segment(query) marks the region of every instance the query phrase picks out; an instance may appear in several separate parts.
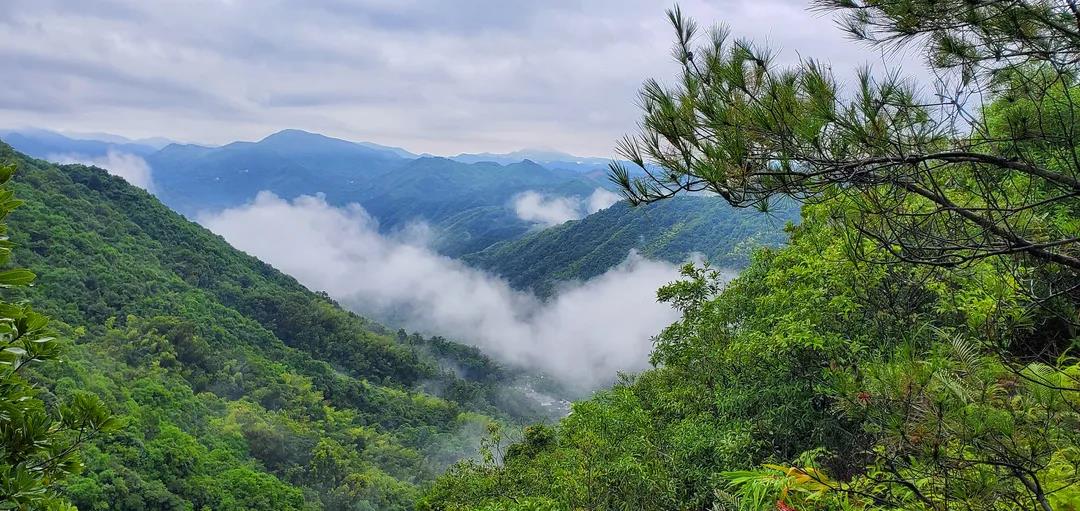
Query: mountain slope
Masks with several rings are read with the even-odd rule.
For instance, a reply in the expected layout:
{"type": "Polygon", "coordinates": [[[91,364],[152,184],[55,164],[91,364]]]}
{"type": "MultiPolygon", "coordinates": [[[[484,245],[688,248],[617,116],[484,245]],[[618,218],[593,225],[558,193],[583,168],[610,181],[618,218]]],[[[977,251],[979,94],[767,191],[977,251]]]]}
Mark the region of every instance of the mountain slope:
{"type": "Polygon", "coordinates": [[[324,295],[310,292],[291,278],[232,248],[219,237],[175,214],[148,194],[97,168],[75,165],[57,166],[24,157],[0,142],[0,162],[15,162],[19,168],[13,189],[26,203],[11,218],[16,264],[33,268],[39,276],[36,286],[20,294],[59,321],[55,326],[65,337],[75,339],[63,364],[40,367],[36,377],[57,397],[82,389],[100,394],[127,426],[114,438],[95,442],[87,457],[87,471],[67,488],[73,500],[83,508],[140,509],[407,509],[418,485],[466,451],[482,412],[502,415],[499,406],[531,419],[536,412],[521,398],[505,391],[515,376],[474,350],[440,340],[392,332],[342,309],[324,295]],[[420,385],[438,390],[442,398],[412,390],[420,385]]]}
{"type": "Polygon", "coordinates": [[[766,216],[756,211],[739,210],[711,197],[680,196],[670,200],[634,208],[624,201],[581,219],[532,233],[517,239],[496,244],[479,252],[466,255],[462,258],[473,265],[501,275],[517,288],[531,288],[543,295],[549,295],[560,280],[584,280],[598,275],[625,259],[630,251],[634,250],[650,258],[681,262],[694,254],[701,254],[715,267],[745,267],[751,249],[762,246],[776,246],[785,242],[787,237],[783,229],[788,221],[798,221],[798,209],[793,204],[778,208],[772,215],[766,216]]]}

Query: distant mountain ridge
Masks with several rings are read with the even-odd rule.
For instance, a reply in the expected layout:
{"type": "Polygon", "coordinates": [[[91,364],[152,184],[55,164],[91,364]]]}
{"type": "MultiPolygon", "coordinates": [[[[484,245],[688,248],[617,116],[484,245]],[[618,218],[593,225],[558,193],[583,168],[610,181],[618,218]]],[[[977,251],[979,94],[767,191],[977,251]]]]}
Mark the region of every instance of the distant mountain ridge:
{"type": "Polygon", "coordinates": [[[97,158],[105,156],[111,151],[133,154],[137,156],[146,156],[173,142],[165,139],[157,138],[133,140],[115,135],[99,133],[95,134],[67,135],[53,131],[33,128],[17,130],[0,130],[0,137],[7,143],[21,152],[39,158],[46,159],[59,156],[78,156],[86,158],[97,158]]]}
{"type": "Polygon", "coordinates": [[[344,146],[348,144],[391,153],[400,158],[413,159],[424,157],[442,157],[464,163],[493,162],[505,165],[530,160],[541,165],[576,170],[606,167],[611,159],[600,157],[584,157],[546,148],[527,148],[506,153],[462,153],[452,156],[443,156],[426,153],[418,154],[402,148],[365,141],[351,141],[293,128],[283,129],[254,142],[234,142],[222,145],[191,144],[176,141],[163,137],[153,137],[134,139],[109,133],[65,133],[39,128],[0,129],[0,136],[17,150],[34,157],[44,158],[50,154],[62,154],[71,153],[95,155],[99,152],[85,153],[86,148],[112,147],[142,156],[161,150],[171,145],[186,147],[198,147],[209,150],[234,144],[259,143],[269,139],[302,140],[309,141],[319,137],[328,143],[334,143],[344,146]]]}
{"type": "Polygon", "coordinates": [[[284,130],[254,142],[236,142],[216,147],[173,144],[145,157],[152,169],[159,197],[176,210],[193,217],[201,211],[216,210],[241,204],[252,199],[259,191],[268,190],[289,198],[300,195],[332,192],[336,195],[347,194],[355,190],[361,181],[400,166],[409,160],[400,157],[394,148],[359,144],[298,130],[284,130]]]}
{"type": "Polygon", "coordinates": [[[531,161],[551,170],[557,169],[574,171],[594,179],[603,179],[611,162],[611,158],[575,155],[550,148],[529,148],[503,153],[462,153],[451,156],[441,156],[428,153],[417,154],[402,148],[364,141],[353,141],[331,137],[298,129],[284,129],[255,142],[240,141],[222,145],[211,145],[184,143],[161,137],[134,139],[108,133],[64,133],[38,128],[0,130],[0,137],[17,150],[34,157],[46,159],[56,156],[80,156],[88,159],[104,156],[109,150],[128,153],[143,157],[149,156],[159,151],[173,152],[179,148],[198,149],[209,151],[226,148],[235,144],[259,144],[271,140],[298,141],[311,142],[318,139],[322,146],[336,145],[342,149],[349,147],[361,147],[407,159],[416,159],[426,157],[439,157],[467,164],[487,162],[505,165],[531,161]]]}
{"type": "MultiPolygon", "coordinates": [[[[354,142],[289,128],[252,142],[241,141],[215,147],[173,143],[143,156],[152,169],[155,195],[175,210],[191,218],[250,203],[260,191],[269,191],[285,199],[321,194],[329,204],[340,207],[357,202],[377,220],[380,231],[392,233],[418,222],[430,227],[430,245],[439,252],[506,277],[515,286],[549,294],[559,280],[592,278],[624,260],[632,248],[648,257],[678,262],[693,252],[702,253],[719,265],[740,266],[749,245],[783,243],[783,221],[769,223],[741,214],[720,201],[701,198],[678,200],[652,207],[632,208],[624,203],[584,219],[544,230],[517,211],[516,198],[528,191],[551,200],[583,201],[599,188],[614,189],[606,177],[609,159],[581,158],[550,149],[530,149],[506,153],[459,154],[453,157],[419,156],[404,149],[363,142],[354,142]]],[[[51,148],[63,140],[50,134],[51,148]]],[[[12,139],[16,149],[23,139],[12,139]]]]}
{"type": "Polygon", "coordinates": [[[510,164],[528,160],[552,169],[565,169],[583,173],[599,170],[606,170],[611,160],[610,158],[593,157],[582,157],[551,149],[524,149],[507,153],[463,153],[449,158],[464,163],[491,162],[502,164],[510,164]]]}

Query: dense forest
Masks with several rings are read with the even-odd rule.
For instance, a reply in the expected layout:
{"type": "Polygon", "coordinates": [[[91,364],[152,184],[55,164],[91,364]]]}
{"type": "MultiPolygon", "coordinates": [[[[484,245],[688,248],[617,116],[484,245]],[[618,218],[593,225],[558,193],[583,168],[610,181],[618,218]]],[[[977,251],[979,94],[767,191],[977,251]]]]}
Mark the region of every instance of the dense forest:
{"type": "Polygon", "coordinates": [[[1071,1],[816,1],[815,6],[836,14],[852,38],[883,48],[911,45],[923,50],[938,87],[928,93],[898,73],[863,70],[846,91],[825,64],[807,58],[784,68],[767,48],[731,37],[725,28],[703,31],[676,8],[669,15],[677,35],[678,85],[669,88],[650,80],[642,89],[643,131],[621,143],[622,154],[635,165],[658,164],[668,171],[637,178],[618,166],[611,172],[634,204],[653,204],[685,192],[707,192],[735,206],[767,208],[785,196],[803,201],[802,222],[792,228],[790,245],[756,252],[749,267],[727,286],[718,285],[716,269],[686,265],[683,280],[661,288],[657,296],[680,310],[683,317],[658,335],[652,357],[655,367],[573,405],[572,414],[554,426],[533,426],[517,444],[490,438],[493,457],[456,464],[423,496],[420,510],[638,509],[643,510],[1080,510],[1080,366],[1075,355],[1080,281],[1080,176],[1077,53],[1080,48],[1080,12],[1071,1]]]}
{"type": "Polygon", "coordinates": [[[115,426],[109,435],[96,437],[83,448],[84,470],[58,488],[80,509],[409,509],[419,486],[457,458],[475,453],[478,435],[496,418],[510,424],[541,419],[548,412],[514,387],[522,372],[501,366],[473,349],[441,339],[391,331],[342,309],[327,297],[308,291],[291,278],[228,246],[221,238],[173,213],[149,194],[95,168],[78,165],[58,166],[21,156],[0,143],[0,162],[15,169],[17,177],[9,187],[24,204],[9,217],[13,263],[38,274],[33,286],[8,290],[11,302],[27,301],[54,319],[48,327],[59,352],[57,359],[19,371],[41,387],[44,403],[65,402],[88,393],[99,397],[115,426]]]}

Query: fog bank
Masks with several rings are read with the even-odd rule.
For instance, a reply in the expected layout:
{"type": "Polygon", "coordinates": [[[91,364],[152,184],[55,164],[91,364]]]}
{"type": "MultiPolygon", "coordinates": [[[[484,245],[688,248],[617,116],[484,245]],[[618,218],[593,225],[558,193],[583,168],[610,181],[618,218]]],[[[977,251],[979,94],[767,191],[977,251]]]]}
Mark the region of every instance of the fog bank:
{"type": "Polygon", "coordinates": [[[547,226],[554,226],[571,220],[575,220],[609,207],[619,201],[621,197],[617,194],[601,188],[597,188],[587,197],[583,199],[575,196],[563,196],[547,194],[531,190],[517,194],[511,200],[515,213],[519,219],[547,226]]]}
{"type": "Polygon", "coordinates": [[[235,246],[289,274],[314,290],[322,290],[359,313],[398,319],[408,328],[473,344],[503,361],[534,367],[578,385],[598,386],[609,383],[619,371],[636,371],[646,368],[652,337],[678,317],[673,309],[655,301],[656,288],[678,277],[676,265],[648,260],[631,252],[623,263],[586,282],[567,284],[555,297],[544,302],[531,294],[512,289],[506,281],[443,256],[418,243],[415,236],[388,236],[378,233],[377,222],[358,205],[340,208],[329,205],[321,196],[305,196],[289,201],[264,191],[252,203],[199,217],[199,221],[235,246]]]}

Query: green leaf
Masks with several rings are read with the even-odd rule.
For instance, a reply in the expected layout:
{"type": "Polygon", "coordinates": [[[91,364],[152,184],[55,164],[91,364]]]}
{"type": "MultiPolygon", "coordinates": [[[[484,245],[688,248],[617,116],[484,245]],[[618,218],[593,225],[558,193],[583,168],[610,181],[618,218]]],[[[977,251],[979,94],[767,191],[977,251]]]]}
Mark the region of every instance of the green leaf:
{"type": "Polygon", "coordinates": [[[14,347],[10,347],[4,348],[4,351],[11,353],[18,356],[23,356],[27,354],[26,350],[20,347],[14,347]]]}
{"type": "Polygon", "coordinates": [[[9,181],[14,174],[16,170],[16,166],[13,164],[9,164],[7,165],[0,165],[0,185],[1,185],[9,181]]]}
{"type": "Polygon", "coordinates": [[[0,272],[0,287],[24,286],[30,284],[35,278],[35,274],[27,269],[14,269],[0,272]]]}

